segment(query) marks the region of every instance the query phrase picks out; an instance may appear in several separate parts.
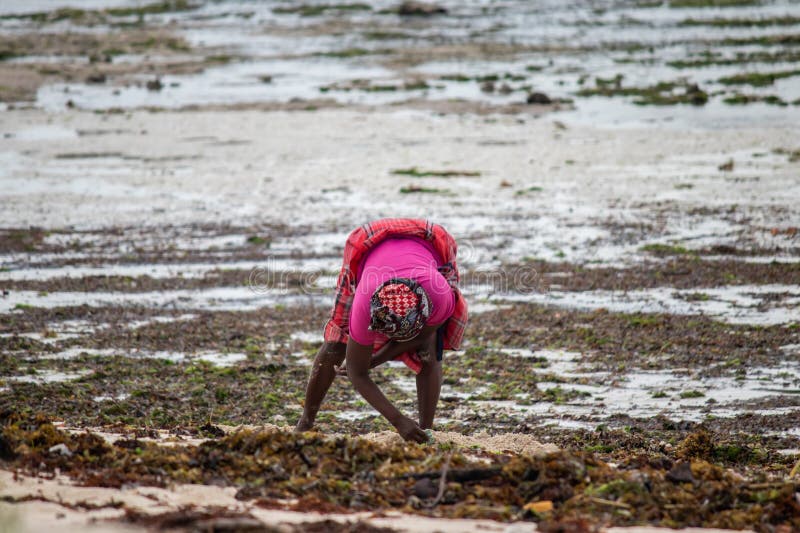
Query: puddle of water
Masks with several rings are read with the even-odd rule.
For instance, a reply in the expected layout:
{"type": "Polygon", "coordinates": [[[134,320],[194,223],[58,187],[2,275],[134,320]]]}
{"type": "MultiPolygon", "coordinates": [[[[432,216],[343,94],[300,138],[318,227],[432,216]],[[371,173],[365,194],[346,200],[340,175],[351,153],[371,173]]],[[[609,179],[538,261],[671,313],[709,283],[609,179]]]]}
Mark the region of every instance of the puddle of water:
{"type": "Polygon", "coordinates": [[[375,412],[369,412],[353,410],[345,410],[333,413],[335,417],[341,420],[348,421],[355,421],[363,419],[369,417],[374,416],[375,412]]]}
{"type": "Polygon", "coordinates": [[[0,313],[8,313],[25,306],[48,308],[86,305],[95,307],[114,306],[140,306],[160,308],[213,310],[223,311],[250,310],[281,305],[329,305],[329,296],[320,294],[303,294],[276,289],[260,289],[256,291],[248,287],[223,287],[204,290],[180,290],[138,293],[96,292],[91,293],[73,292],[60,292],[41,294],[34,291],[15,291],[0,299],[0,313]]]}
{"type": "Polygon", "coordinates": [[[37,370],[32,374],[14,376],[7,376],[2,378],[3,381],[9,382],[32,383],[38,383],[36,384],[62,382],[75,380],[90,374],[90,370],[75,372],[63,372],[52,370],[37,370]]]}
{"type": "Polygon", "coordinates": [[[298,331],[297,332],[293,332],[290,336],[291,339],[306,343],[313,344],[318,344],[322,342],[322,331],[298,331]]]}
{"type": "Polygon", "coordinates": [[[44,334],[37,332],[26,332],[24,333],[4,333],[0,334],[0,338],[8,338],[17,336],[34,340],[48,345],[52,345],[67,339],[77,338],[83,335],[76,333],[61,333],[55,332],[44,334]]]}
{"type": "MultiPolygon", "coordinates": [[[[673,420],[702,421],[706,416],[731,417],[745,413],[764,415],[779,415],[793,412],[796,408],[775,408],[753,409],[746,402],[797,393],[800,385],[800,363],[778,361],[775,366],[750,369],[744,379],[724,377],[699,378],[678,369],[651,372],[633,371],[610,382],[606,372],[585,372],[580,369],[580,353],[554,350],[501,349],[501,352],[513,357],[544,359],[550,364],[539,368],[531,364],[530,371],[538,374],[551,375],[568,380],[580,379],[581,383],[546,381],[537,382],[537,388],[543,391],[557,387],[568,393],[572,391],[582,393],[564,404],[541,401],[529,403],[525,393],[513,400],[495,401],[473,400],[486,390],[466,393],[453,386],[442,394],[461,398],[465,403],[464,410],[500,410],[517,417],[535,416],[543,417],[541,424],[553,424],[566,428],[582,427],[593,428],[611,415],[626,414],[635,418],[650,418],[661,414],[673,420]]],[[[410,386],[410,381],[400,379],[397,384],[404,390],[410,386]]]]}
{"type": "Polygon", "coordinates": [[[73,129],[57,125],[39,125],[26,128],[16,131],[13,135],[16,139],[24,141],[33,141],[37,142],[54,140],[71,139],[78,137],[77,132],[73,129]]]}
{"type": "MultiPolygon", "coordinates": [[[[255,270],[274,273],[278,275],[283,272],[301,272],[312,273],[335,270],[338,260],[333,258],[313,258],[303,259],[279,257],[271,257],[256,261],[238,261],[207,263],[138,264],[113,264],[82,266],[70,266],[43,268],[19,268],[0,273],[0,278],[13,281],[32,280],[43,281],[62,277],[77,278],[92,276],[125,276],[129,277],[148,276],[155,279],[179,277],[192,278],[201,278],[216,270],[255,270]]],[[[11,264],[15,262],[12,255],[4,263],[11,264]]],[[[54,254],[52,258],[65,258],[64,254],[54,254]]]]}
{"type": "Polygon", "coordinates": [[[114,396],[101,395],[93,397],[93,401],[96,402],[117,401],[121,401],[126,399],[130,397],[130,394],[126,393],[122,393],[114,396]]]}
{"type": "Polygon", "coordinates": [[[662,313],[686,315],[704,315],[720,321],[736,324],[769,325],[794,323],[800,321],[800,287],[789,285],[747,285],[681,290],[666,287],[629,291],[600,291],[568,292],[552,290],[547,293],[513,294],[491,296],[490,300],[547,304],[562,307],[589,310],[604,308],[612,312],[631,313],[662,313]],[[769,296],[775,293],[787,293],[787,297],[779,302],[768,302],[769,296]],[[698,292],[708,296],[705,301],[686,301],[698,292]]]}
{"type": "MultiPolygon", "coordinates": [[[[622,3],[598,7],[593,3],[513,0],[488,6],[485,2],[439,2],[449,8],[450,15],[411,21],[381,12],[397,6],[389,1],[373,2],[371,11],[329,12],[319,17],[279,14],[273,10],[284,5],[277,1],[249,2],[225,0],[203,3],[198,10],[147,16],[148,21],[171,24],[192,46],[211,46],[248,59],[206,69],[202,74],[164,77],[165,89],[151,92],[142,87],[66,84],[49,85],[39,90],[38,106],[61,110],[69,99],[86,109],[149,106],[175,107],[187,104],[282,101],[324,97],[347,103],[386,104],[412,97],[435,99],[461,98],[481,102],[524,101],[527,90],[545,91],[553,97],[573,98],[577,89],[594,86],[594,77],[612,78],[623,74],[626,86],[642,85],[684,77],[699,84],[713,96],[707,106],[634,106],[628,98],[576,98],[576,110],[563,116],[566,122],[658,125],[689,124],[695,127],[726,127],[738,124],[794,124],[800,116],[800,108],[759,105],[727,106],[713,93],[723,87],[716,80],[729,71],[739,71],[738,67],[711,67],[675,69],[667,61],[700,55],[707,50],[728,54],[769,47],[739,46],[716,47],[708,41],[729,38],[765,37],[793,32],[790,26],[722,27],[680,25],[687,18],[756,18],[786,16],[795,8],[792,2],[776,1],[764,5],[714,9],[641,8],[622,3]],[[500,58],[488,59],[486,53],[471,51],[441,55],[434,52],[409,65],[391,66],[398,53],[384,54],[386,48],[399,51],[419,49],[422,42],[447,47],[477,41],[487,46],[516,47],[507,54],[493,54],[500,58]],[[320,91],[320,87],[362,78],[381,84],[402,82],[421,73],[429,76],[429,89],[422,91],[320,91]],[[498,86],[505,83],[515,90],[511,95],[481,90],[481,81],[438,80],[444,74],[499,75],[498,86]],[[407,37],[385,40],[368,38],[377,32],[396,31],[399,26],[407,37]],[[351,28],[344,32],[315,31],[335,22],[351,28]],[[319,55],[345,50],[358,51],[355,57],[323,57],[319,55]],[[525,79],[503,78],[507,74],[525,79]]],[[[756,94],[777,93],[789,102],[800,96],[800,82],[790,77],[765,88],[751,87],[746,92],[756,94]]],[[[25,21],[7,20],[0,28],[31,28],[25,21]]],[[[76,0],[71,5],[108,6],[116,2],[76,0]]],[[[756,67],[773,70],[777,66],[754,63],[756,67]]],[[[66,20],[57,27],[72,28],[66,20]]],[[[114,61],[137,60],[123,57],[114,61]]]]}
{"type": "Polygon", "coordinates": [[[46,354],[39,357],[40,359],[53,360],[64,360],[73,359],[83,355],[104,357],[119,356],[148,359],[162,359],[174,362],[197,361],[203,361],[211,363],[217,366],[230,366],[247,359],[247,355],[243,353],[225,353],[213,351],[204,351],[193,353],[189,353],[173,351],[126,351],[119,349],[92,349],[80,347],[73,347],[53,354],[46,354]]]}
{"type": "Polygon", "coordinates": [[[313,363],[313,356],[309,356],[309,354],[305,352],[294,352],[290,354],[295,360],[295,364],[303,366],[311,366],[313,363]]]}
{"type": "Polygon", "coordinates": [[[132,321],[128,323],[128,329],[137,329],[149,325],[158,323],[159,324],[192,320],[198,316],[195,314],[187,313],[176,316],[158,316],[149,318],[144,320],[132,321]]]}

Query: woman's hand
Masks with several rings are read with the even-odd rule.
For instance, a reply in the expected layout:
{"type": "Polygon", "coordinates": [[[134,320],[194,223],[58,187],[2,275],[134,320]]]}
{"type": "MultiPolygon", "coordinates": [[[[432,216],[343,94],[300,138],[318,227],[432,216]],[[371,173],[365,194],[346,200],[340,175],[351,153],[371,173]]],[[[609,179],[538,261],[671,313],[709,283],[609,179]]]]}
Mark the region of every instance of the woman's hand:
{"type": "Polygon", "coordinates": [[[415,421],[408,417],[402,416],[395,425],[395,427],[399,434],[407,441],[416,442],[422,444],[428,442],[428,436],[415,421]]]}

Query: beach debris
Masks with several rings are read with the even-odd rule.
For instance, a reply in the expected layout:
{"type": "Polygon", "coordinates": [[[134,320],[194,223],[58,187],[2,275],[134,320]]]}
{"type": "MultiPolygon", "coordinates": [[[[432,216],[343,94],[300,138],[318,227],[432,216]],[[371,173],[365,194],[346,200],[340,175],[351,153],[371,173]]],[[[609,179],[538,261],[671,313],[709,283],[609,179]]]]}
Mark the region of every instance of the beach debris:
{"type": "Polygon", "coordinates": [[[434,4],[415,1],[403,1],[397,9],[397,14],[405,16],[428,16],[444,14],[448,13],[447,9],[441,6],[434,4]]]}
{"type": "Polygon", "coordinates": [[[732,158],[730,159],[724,163],[718,166],[718,170],[725,172],[729,172],[733,171],[734,167],[734,161],[732,158]]]}
{"type": "Polygon", "coordinates": [[[552,511],[554,507],[552,501],[548,500],[544,500],[540,501],[536,501],[526,504],[523,508],[524,510],[532,512],[536,514],[542,514],[547,513],[552,511]]]}
{"type": "MultiPolygon", "coordinates": [[[[237,499],[253,501],[256,506],[300,511],[345,512],[357,510],[380,511],[394,509],[442,517],[485,518],[504,521],[524,518],[537,521],[542,531],[562,530],[567,521],[586,520],[592,527],[618,525],[704,526],[771,531],[778,527],[800,528],[800,505],[795,496],[795,482],[751,478],[702,460],[673,462],[667,458],[632,456],[618,467],[605,463],[592,453],[560,451],[538,456],[511,453],[492,453],[460,448],[444,450],[410,443],[381,444],[363,439],[275,429],[255,430],[242,429],[197,445],[174,444],[167,447],[151,441],[138,441],[138,446],[111,444],[91,432],[71,433],[57,428],[44,416],[5,412],[0,418],[3,447],[15,453],[4,465],[29,476],[60,472],[85,486],[123,487],[131,484],[165,487],[175,483],[219,484],[238,488],[237,499]],[[72,456],[63,455],[62,449],[72,450],[72,456]]],[[[250,517],[241,514],[227,515],[199,507],[160,517],[160,524],[192,523],[223,518],[246,525],[250,517]]]]}

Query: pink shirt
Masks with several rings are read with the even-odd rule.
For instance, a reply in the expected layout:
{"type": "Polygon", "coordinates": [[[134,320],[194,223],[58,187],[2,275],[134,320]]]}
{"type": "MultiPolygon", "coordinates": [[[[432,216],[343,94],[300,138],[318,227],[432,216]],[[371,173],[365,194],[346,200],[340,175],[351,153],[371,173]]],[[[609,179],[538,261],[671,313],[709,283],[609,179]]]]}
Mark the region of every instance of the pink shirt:
{"type": "Polygon", "coordinates": [[[358,343],[364,345],[372,345],[380,334],[369,330],[370,316],[370,299],[379,285],[392,278],[409,278],[418,282],[430,297],[431,313],[426,325],[441,325],[452,315],[455,305],[455,297],[451,288],[447,281],[437,269],[441,261],[433,246],[428,242],[415,237],[388,238],[373,248],[362,262],[357,277],[357,285],[350,313],[349,324],[349,335],[358,343]]]}

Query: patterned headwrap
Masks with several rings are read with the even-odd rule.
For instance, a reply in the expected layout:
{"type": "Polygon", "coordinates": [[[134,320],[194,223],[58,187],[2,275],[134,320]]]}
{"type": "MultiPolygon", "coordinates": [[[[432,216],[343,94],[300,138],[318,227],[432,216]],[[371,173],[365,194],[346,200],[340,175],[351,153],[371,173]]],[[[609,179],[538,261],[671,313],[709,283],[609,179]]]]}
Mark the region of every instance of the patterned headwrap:
{"type": "Polygon", "coordinates": [[[371,320],[368,329],[385,335],[396,341],[403,341],[410,340],[418,334],[425,325],[430,315],[430,302],[427,294],[420,284],[413,280],[405,278],[394,278],[385,282],[376,289],[371,298],[370,305],[371,320]]]}

